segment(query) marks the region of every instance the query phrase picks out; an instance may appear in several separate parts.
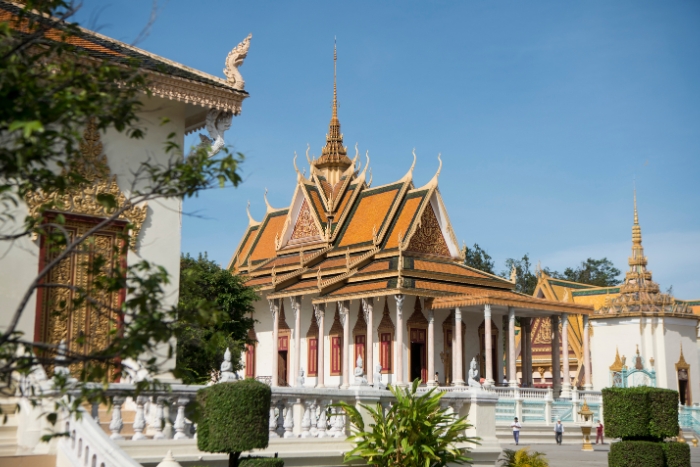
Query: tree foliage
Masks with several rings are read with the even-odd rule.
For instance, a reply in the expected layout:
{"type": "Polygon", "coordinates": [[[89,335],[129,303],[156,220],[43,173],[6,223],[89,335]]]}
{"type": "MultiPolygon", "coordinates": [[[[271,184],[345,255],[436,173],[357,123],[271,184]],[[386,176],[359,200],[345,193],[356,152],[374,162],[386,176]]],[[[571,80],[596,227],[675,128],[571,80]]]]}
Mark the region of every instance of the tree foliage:
{"type": "Polygon", "coordinates": [[[180,268],[180,288],[178,308],[178,321],[184,323],[178,331],[178,345],[176,375],[182,379],[185,384],[201,384],[210,379],[211,371],[219,369],[226,347],[231,348],[233,371],[240,369],[240,354],[247,340],[249,330],[253,325],[253,320],[250,316],[253,310],[253,304],[257,297],[254,289],[245,286],[241,277],[232,274],[207,258],[206,253],[195,259],[188,254],[181,257],[180,268]],[[221,321],[215,326],[200,326],[201,319],[212,312],[223,313],[221,321]]]}
{"type": "Polygon", "coordinates": [[[506,269],[500,274],[504,277],[510,278],[512,269],[515,268],[516,272],[516,284],[515,291],[528,295],[532,295],[534,293],[537,283],[537,276],[533,273],[529,255],[525,254],[520,260],[508,258],[505,263],[506,269]]]}
{"type": "Polygon", "coordinates": [[[353,435],[347,440],[356,445],[351,451],[345,454],[345,462],[362,460],[371,465],[382,467],[398,466],[407,467],[441,467],[450,464],[465,464],[472,460],[464,455],[469,450],[463,445],[469,443],[478,444],[477,440],[466,436],[464,431],[470,427],[465,417],[461,417],[440,406],[440,400],[445,394],[432,389],[424,394],[416,394],[420,380],[416,379],[410,388],[403,389],[396,387],[390,388],[397,401],[386,411],[379,402],[373,407],[362,404],[361,408],[369,413],[374,422],[366,428],[361,413],[357,408],[344,402],[339,404],[346,412],[352,425],[353,435]]]}
{"type": "Polygon", "coordinates": [[[607,257],[600,259],[589,258],[585,261],[582,261],[578,267],[574,268],[566,268],[563,273],[545,270],[551,277],[562,279],[569,281],[603,287],[613,286],[619,283],[619,277],[621,273],[607,257]]]}
{"type": "Polygon", "coordinates": [[[476,243],[471,249],[464,245],[463,252],[465,258],[464,263],[466,265],[491,274],[495,274],[494,269],[495,264],[491,256],[476,243]]]}
{"type": "MultiPolygon", "coordinates": [[[[83,128],[91,121],[101,130],[109,128],[135,139],[143,138],[146,128],[139,123],[140,102],[150,95],[146,73],[138,60],[124,59],[117,62],[87,56],[76,46],[84,32],[69,21],[76,8],[69,0],[26,0],[21,7],[10,5],[15,17],[0,21],[0,134],[0,240],[6,248],[20,248],[12,242],[32,236],[41,237],[50,258],[23,292],[16,308],[3,310],[9,324],[0,332],[0,395],[15,395],[15,375],[26,376],[38,366],[50,367],[60,350],[56,344],[37,341],[17,330],[31,297],[40,289],[59,288],[70,290],[72,298],[53,303],[50,312],[60,320],[68,320],[72,309],[83,307],[100,318],[107,317],[110,327],[106,344],[98,349],[85,345],[90,336],[79,336],[71,346],[60,353],[65,365],[80,369],[76,382],[57,374],[54,380],[58,403],[46,418],[55,423],[58,408],[75,411],[85,403],[108,403],[101,385],[91,385],[87,382],[108,383],[126,370],[125,362],[132,361],[150,374],[159,374],[164,358],[173,356],[175,337],[184,324],[178,321],[177,307],[165,307],[165,288],[171,280],[165,268],[144,259],[124,263],[132,224],[125,227],[111,251],[95,251],[93,234],[113,224],[126,209],[149,201],[193,197],[201,190],[240,183],[238,169],[243,156],[224,150],[213,158],[205,147],[196,148],[185,155],[172,134],[163,142],[165,159],[145,159],[119,182],[127,199],[118,204],[112,195],[101,195],[97,200],[109,212],[81,236],[73,236],[66,228],[61,204],[48,202],[34,215],[23,217],[22,202],[25,194],[38,191],[61,194],[86,188],[90,183],[74,168],[87,163],[80,150],[83,128]],[[50,283],[49,270],[70,256],[87,269],[89,280],[83,284],[50,283]],[[123,291],[126,298],[119,307],[104,298],[123,291]]],[[[228,316],[213,309],[194,318],[198,326],[224,329],[228,316]]],[[[137,391],[157,382],[139,381],[137,391]]]]}

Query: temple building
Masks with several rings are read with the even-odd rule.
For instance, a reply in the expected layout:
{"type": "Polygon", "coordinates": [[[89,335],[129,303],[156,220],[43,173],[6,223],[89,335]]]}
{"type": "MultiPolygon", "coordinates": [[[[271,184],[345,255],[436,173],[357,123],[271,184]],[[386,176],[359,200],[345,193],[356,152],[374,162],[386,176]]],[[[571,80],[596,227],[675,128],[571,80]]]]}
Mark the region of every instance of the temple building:
{"type": "MultiPolygon", "coordinates": [[[[651,272],[647,268],[647,259],[644,254],[635,193],[632,235],[632,254],[629,258],[629,269],[622,284],[609,287],[600,287],[553,278],[538,270],[538,283],[534,293],[535,297],[561,302],[593,306],[595,312],[590,317],[590,328],[586,328],[582,319],[570,316],[560,331],[569,335],[568,353],[561,351],[561,362],[569,357],[568,366],[565,362],[561,374],[570,376],[568,382],[565,377],[561,388],[583,385],[582,343],[588,332],[591,340],[592,380],[595,391],[610,386],[628,386],[647,385],[679,390],[681,403],[690,405],[693,400],[692,388],[699,388],[700,380],[697,344],[697,328],[700,311],[700,300],[680,300],[661,292],[658,284],[653,282],[651,272]]],[[[532,362],[536,385],[552,386],[551,327],[547,320],[535,319],[533,325],[532,362]]]]}
{"type": "MultiPolygon", "coordinates": [[[[562,316],[585,320],[593,310],[589,305],[559,302],[515,293],[515,282],[465,266],[438,185],[441,165],[429,183],[418,187],[412,182],[415,159],[403,178],[375,188],[368,173],[369,157],[362,168],[357,147],[352,161],[348,156],[338,118],[337,89],[334,72],[333,106],[326,142],[320,157],[312,159],[307,149],[308,177],[294,164],[297,182],[288,207],[274,208],[268,202],[264,218],[258,222],[249,215],[249,224],[228,266],[230,272],[247,276],[247,284],[257,288],[262,298],[255,303],[254,345],[249,345],[245,357],[245,376],[259,378],[274,386],[345,387],[355,384],[381,385],[386,384],[405,385],[419,377],[426,385],[500,384],[504,378],[499,361],[507,360],[509,384],[517,385],[515,365],[515,319],[528,324],[532,318],[547,319],[556,326],[562,316]],[[501,332],[504,319],[509,323],[508,332],[501,332]]],[[[532,382],[528,373],[525,384],[532,382]]],[[[550,339],[560,339],[557,332],[550,339]]]]}

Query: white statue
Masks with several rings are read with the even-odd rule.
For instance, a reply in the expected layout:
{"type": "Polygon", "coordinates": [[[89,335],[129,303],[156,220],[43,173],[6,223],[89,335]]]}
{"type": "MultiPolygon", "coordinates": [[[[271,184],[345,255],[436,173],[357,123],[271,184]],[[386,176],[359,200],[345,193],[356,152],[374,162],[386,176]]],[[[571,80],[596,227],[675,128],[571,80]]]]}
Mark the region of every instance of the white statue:
{"type": "Polygon", "coordinates": [[[224,134],[230,128],[233,115],[231,112],[218,110],[211,108],[206,115],[206,129],[210,136],[210,138],[200,133],[199,135],[201,142],[199,147],[205,147],[209,146],[209,157],[212,157],[220,151],[225,145],[224,134]]]}
{"type": "Polygon", "coordinates": [[[375,367],[375,371],[373,376],[374,384],[375,389],[387,389],[386,385],[382,382],[382,365],[378,363],[375,367]]]}
{"type": "Polygon", "coordinates": [[[305,373],[303,369],[300,369],[299,371],[299,375],[297,379],[297,386],[301,387],[304,386],[305,380],[305,373]]]}
{"type": "Polygon", "coordinates": [[[358,355],[356,362],[356,366],[354,372],[354,381],[353,385],[365,386],[368,384],[367,380],[364,376],[363,362],[362,357],[358,355]]]}
{"type": "Polygon", "coordinates": [[[225,352],[224,359],[221,365],[221,374],[218,382],[233,382],[238,380],[238,376],[232,371],[233,367],[231,360],[231,353],[228,347],[225,352]]]}
{"type": "Polygon", "coordinates": [[[228,55],[225,62],[225,67],[223,71],[228,80],[236,90],[243,90],[245,83],[238,69],[242,64],[247,55],[250,45],[250,41],[253,34],[249,34],[246,38],[233,49],[228,55]]]}
{"type": "Polygon", "coordinates": [[[482,388],[478,380],[479,376],[479,372],[477,368],[477,363],[475,358],[473,358],[470,364],[470,368],[468,374],[468,387],[482,388]]]}

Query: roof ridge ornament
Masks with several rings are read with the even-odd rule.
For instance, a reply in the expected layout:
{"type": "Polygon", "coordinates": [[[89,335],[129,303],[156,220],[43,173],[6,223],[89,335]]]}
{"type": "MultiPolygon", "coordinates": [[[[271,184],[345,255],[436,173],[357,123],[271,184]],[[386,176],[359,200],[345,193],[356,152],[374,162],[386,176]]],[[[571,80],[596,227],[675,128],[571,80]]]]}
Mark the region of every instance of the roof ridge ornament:
{"type": "Polygon", "coordinates": [[[268,200],[267,196],[268,190],[269,189],[265,188],[264,195],[264,199],[268,213],[276,210],[275,209],[275,208],[271,206],[271,205],[268,200]]]}
{"type": "Polygon", "coordinates": [[[310,145],[311,144],[307,143],[306,156],[307,161],[310,166],[312,165],[312,160],[309,155],[310,149],[310,145]]]}
{"type": "Polygon", "coordinates": [[[227,81],[231,83],[234,89],[244,90],[245,82],[238,69],[242,65],[244,60],[247,56],[250,45],[250,41],[252,38],[252,32],[247,37],[229,52],[225,61],[225,67],[223,71],[227,79],[227,81]]]}
{"type": "Polygon", "coordinates": [[[260,223],[256,221],[255,221],[251,214],[250,209],[251,202],[248,200],[246,210],[249,221],[249,225],[255,225],[260,223]]]}

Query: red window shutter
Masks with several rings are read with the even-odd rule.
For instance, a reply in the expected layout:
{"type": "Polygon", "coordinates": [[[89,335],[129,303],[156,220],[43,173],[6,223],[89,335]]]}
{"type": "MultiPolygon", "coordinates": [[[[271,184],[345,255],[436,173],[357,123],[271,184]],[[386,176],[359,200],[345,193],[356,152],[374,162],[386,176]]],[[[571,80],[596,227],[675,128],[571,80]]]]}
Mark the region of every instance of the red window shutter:
{"type": "Polygon", "coordinates": [[[342,375],[342,342],[341,337],[337,336],[332,336],[331,341],[331,371],[332,375],[342,375]]]}
{"type": "Polygon", "coordinates": [[[318,342],[317,338],[308,338],[308,365],[307,363],[308,371],[308,376],[317,376],[318,372],[318,342]]]}
{"type": "Polygon", "coordinates": [[[391,353],[392,337],[391,333],[382,333],[380,341],[381,341],[380,352],[380,362],[382,366],[382,371],[391,371],[392,356],[391,353]]]}
{"type": "Polygon", "coordinates": [[[246,378],[255,378],[255,344],[248,344],[246,352],[246,361],[245,374],[246,378]]]}

